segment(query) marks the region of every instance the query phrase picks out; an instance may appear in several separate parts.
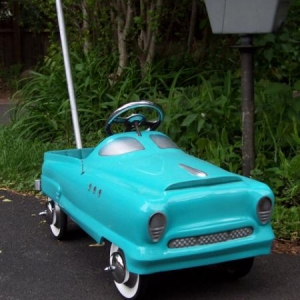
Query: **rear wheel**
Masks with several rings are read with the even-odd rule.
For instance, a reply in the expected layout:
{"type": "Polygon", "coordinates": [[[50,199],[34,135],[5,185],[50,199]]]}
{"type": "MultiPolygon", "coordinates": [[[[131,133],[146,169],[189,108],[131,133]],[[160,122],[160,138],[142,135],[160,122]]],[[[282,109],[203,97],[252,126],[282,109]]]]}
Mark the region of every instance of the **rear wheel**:
{"type": "Polygon", "coordinates": [[[253,256],[252,258],[248,258],[221,263],[220,266],[221,270],[223,271],[229,276],[234,279],[242,278],[243,277],[247,275],[251,270],[253,266],[254,260],[253,256]]]}
{"type": "Polygon", "coordinates": [[[67,228],[67,222],[68,218],[67,216],[61,209],[53,200],[49,198],[47,203],[46,206],[46,219],[50,226],[51,231],[54,237],[59,240],[64,238],[66,234],[67,228]]]}
{"type": "Polygon", "coordinates": [[[118,291],[122,296],[123,298],[128,299],[138,299],[143,293],[145,289],[145,277],[140,275],[129,272],[126,267],[126,263],[124,254],[122,250],[117,246],[111,243],[110,252],[110,266],[109,268],[113,276],[115,285],[118,291]]]}

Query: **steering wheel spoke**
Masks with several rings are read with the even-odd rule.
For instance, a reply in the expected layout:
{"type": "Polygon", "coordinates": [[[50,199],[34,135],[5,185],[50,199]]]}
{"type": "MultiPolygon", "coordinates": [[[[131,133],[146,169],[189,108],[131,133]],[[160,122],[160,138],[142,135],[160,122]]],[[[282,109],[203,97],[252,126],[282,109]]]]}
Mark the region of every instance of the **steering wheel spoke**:
{"type": "Polygon", "coordinates": [[[154,126],[156,122],[157,121],[147,121],[142,125],[149,127],[150,128],[154,126]]]}
{"type": "Polygon", "coordinates": [[[124,124],[125,128],[125,132],[129,132],[134,130],[135,128],[135,124],[133,123],[125,122],[124,124]]]}
{"type": "Polygon", "coordinates": [[[127,118],[120,117],[116,117],[118,118],[115,118],[114,122],[120,124],[122,124],[126,122],[127,118]]]}
{"type": "Polygon", "coordinates": [[[139,136],[140,132],[139,126],[146,127],[146,130],[154,130],[158,128],[164,118],[164,114],[162,109],[160,106],[149,101],[144,101],[133,102],[126,104],[114,111],[108,119],[106,123],[106,131],[109,135],[113,135],[112,126],[114,124],[120,124],[124,125],[126,132],[136,130],[139,136]],[[157,119],[153,121],[147,120],[144,114],[140,113],[141,109],[150,109],[151,111],[155,111],[157,115],[157,119]],[[139,113],[134,113],[128,116],[122,116],[129,111],[133,111],[135,110],[139,110],[139,113]]]}

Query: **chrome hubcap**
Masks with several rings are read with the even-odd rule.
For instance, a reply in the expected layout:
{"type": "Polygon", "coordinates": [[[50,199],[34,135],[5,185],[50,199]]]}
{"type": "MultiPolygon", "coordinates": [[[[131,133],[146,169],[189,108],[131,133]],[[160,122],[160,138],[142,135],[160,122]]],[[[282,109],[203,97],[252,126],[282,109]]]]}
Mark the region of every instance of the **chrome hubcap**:
{"type": "Polygon", "coordinates": [[[58,205],[51,201],[49,201],[46,205],[46,219],[47,223],[54,226],[58,228],[60,228],[61,224],[60,223],[60,217],[61,211],[58,205]]]}
{"type": "Polygon", "coordinates": [[[45,219],[46,217],[46,222],[51,225],[53,224],[54,212],[53,204],[49,201],[46,205],[46,212],[45,219]]]}
{"type": "Polygon", "coordinates": [[[128,277],[125,265],[124,260],[121,253],[117,252],[116,252],[112,254],[110,260],[110,269],[112,273],[115,282],[120,283],[120,284],[125,282],[129,279],[126,277],[128,277]]]}

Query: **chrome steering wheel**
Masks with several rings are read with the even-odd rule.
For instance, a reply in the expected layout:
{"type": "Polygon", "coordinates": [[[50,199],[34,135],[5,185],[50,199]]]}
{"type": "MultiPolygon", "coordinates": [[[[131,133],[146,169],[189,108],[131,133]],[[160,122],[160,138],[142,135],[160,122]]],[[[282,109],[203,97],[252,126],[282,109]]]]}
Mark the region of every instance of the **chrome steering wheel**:
{"type": "Polygon", "coordinates": [[[125,132],[136,130],[139,136],[140,134],[139,126],[146,127],[146,130],[154,130],[158,128],[162,121],[164,117],[164,113],[161,107],[157,104],[153,103],[149,101],[141,100],[143,101],[132,102],[124,105],[119,108],[112,113],[106,122],[105,129],[108,135],[114,134],[112,130],[112,125],[116,123],[121,124],[125,126],[125,132]],[[149,108],[157,113],[157,119],[149,121],[143,114],[139,113],[134,113],[128,116],[123,116],[127,111],[139,109],[143,109],[144,108],[149,108]]]}

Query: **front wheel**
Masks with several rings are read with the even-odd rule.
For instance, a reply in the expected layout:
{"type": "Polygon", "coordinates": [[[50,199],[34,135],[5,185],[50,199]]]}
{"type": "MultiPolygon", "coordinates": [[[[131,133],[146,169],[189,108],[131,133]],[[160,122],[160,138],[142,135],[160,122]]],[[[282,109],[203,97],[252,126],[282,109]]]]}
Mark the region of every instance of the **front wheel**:
{"type": "Polygon", "coordinates": [[[132,273],[127,270],[126,265],[125,256],[123,252],[120,248],[113,244],[111,244],[110,251],[110,261],[109,259],[110,266],[105,270],[109,270],[112,273],[115,285],[118,291],[122,296],[123,298],[128,299],[138,299],[143,293],[145,289],[145,280],[144,276],[132,273]]]}
{"type": "Polygon", "coordinates": [[[68,217],[54,201],[50,199],[48,199],[48,201],[46,205],[46,219],[48,223],[50,226],[51,231],[54,237],[59,240],[63,239],[65,237],[67,229],[67,223],[68,217]]]}
{"type": "Polygon", "coordinates": [[[251,270],[253,266],[254,261],[254,257],[250,257],[252,258],[247,258],[238,260],[230,261],[222,263],[220,265],[221,270],[227,274],[230,278],[235,279],[241,278],[247,275],[251,270]]]}

